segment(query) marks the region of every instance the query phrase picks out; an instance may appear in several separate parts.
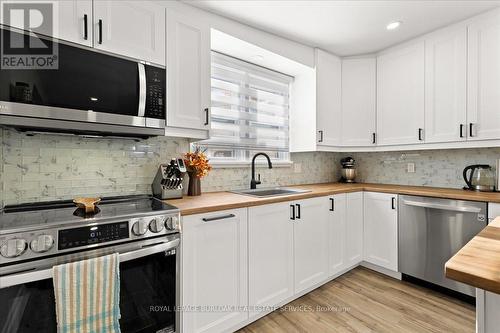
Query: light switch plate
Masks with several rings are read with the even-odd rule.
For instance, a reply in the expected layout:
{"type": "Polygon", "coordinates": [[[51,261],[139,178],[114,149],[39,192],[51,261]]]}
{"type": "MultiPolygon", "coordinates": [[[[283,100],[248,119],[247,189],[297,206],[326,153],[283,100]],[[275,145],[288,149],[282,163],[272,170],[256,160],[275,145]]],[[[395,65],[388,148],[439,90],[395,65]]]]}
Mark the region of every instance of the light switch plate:
{"type": "Polygon", "coordinates": [[[410,173],[415,173],[415,163],[407,163],[407,172],[410,173]]]}

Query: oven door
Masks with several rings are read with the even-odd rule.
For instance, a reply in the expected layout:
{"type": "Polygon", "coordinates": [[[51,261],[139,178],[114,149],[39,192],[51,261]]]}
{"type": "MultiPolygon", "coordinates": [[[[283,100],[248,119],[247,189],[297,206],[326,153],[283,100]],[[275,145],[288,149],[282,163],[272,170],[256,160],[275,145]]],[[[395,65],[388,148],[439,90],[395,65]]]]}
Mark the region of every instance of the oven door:
{"type": "MultiPolygon", "coordinates": [[[[138,249],[126,252],[120,252],[120,310],[121,314],[120,327],[122,332],[175,332],[179,322],[176,310],[179,298],[178,291],[179,263],[177,252],[179,239],[177,234],[175,239],[169,238],[163,242],[143,245],[138,249]]],[[[0,333],[15,332],[57,332],[53,283],[51,276],[52,268],[16,274],[0,275],[0,298],[2,302],[0,309],[0,333]]],[[[116,252],[116,248],[100,251],[99,255],[116,252]]]]}

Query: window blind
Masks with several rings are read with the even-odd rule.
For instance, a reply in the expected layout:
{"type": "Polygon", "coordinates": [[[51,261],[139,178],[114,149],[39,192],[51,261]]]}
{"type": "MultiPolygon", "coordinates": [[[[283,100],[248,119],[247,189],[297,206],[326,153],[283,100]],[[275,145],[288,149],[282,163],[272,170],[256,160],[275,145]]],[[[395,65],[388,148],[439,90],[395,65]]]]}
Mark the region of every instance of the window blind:
{"type": "Polygon", "coordinates": [[[221,149],[279,152],[288,152],[289,146],[289,98],[290,84],[293,78],[283,74],[212,51],[211,82],[211,125],[210,138],[197,144],[210,150],[221,149]]]}

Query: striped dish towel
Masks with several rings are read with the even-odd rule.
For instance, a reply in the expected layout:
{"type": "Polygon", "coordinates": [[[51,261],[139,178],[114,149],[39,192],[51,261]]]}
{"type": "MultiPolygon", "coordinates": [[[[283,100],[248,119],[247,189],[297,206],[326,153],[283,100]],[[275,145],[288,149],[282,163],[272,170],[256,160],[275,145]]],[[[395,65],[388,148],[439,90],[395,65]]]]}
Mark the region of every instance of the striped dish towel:
{"type": "Polygon", "coordinates": [[[119,301],[120,291],[119,266],[119,255],[117,253],[82,261],[60,265],[53,267],[53,277],[56,307],[57,327],[59,333],[120,333],[119,321],[120,315],[119,301]]]}

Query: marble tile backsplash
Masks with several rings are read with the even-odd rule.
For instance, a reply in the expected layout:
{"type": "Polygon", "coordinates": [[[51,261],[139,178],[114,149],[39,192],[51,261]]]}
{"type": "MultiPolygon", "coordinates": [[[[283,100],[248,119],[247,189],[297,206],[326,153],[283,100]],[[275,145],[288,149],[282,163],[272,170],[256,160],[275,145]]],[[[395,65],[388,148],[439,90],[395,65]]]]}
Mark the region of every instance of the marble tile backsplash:
{"type": "MultiPolygon", "coordinates": [[[[29,202],[68,199],[78,196],[106,196],[150,193],[150,186],[158,165],[189,150],[189,141],[185,139],[158,137],[138,142],[124,139],[107,139],[85,138],[74,136],[40,135],[30,136],[11,130],[0,129],[0,202],[6,205],[29,202]]],[[[495,165],[495,160],[500,158],[500,148],[484,148],[479,149],[466,149],[396,152],[356,153],[292,153],[291,158],[294,163],[293,167],[258,168],[256,172],[261,174],[262,186],[277,186],[338,181],[340,174],[340,157],[351,156],[357,160],[358,180],[364,182],[461,188],[464,184],[461,173],[465,166],[476,163],[495,165]],[[415,173],[407,173],[407,163],[415,163],[415,173]]],[[[202,182],[202,191],[206,192],[247,188],[250,182],[250,167],[240,168],[215,168],[202,182]]]]}
{"type": "Polygon", "coordinates": [[[500,148],[475,148],[469,149],[429,150],[423,151],[391,152],[362,153],[342,154],[342,157],[351,156],[356,160],[358,171],[358,181],[374,183],[381,183],[407,185],[416,185],[440,187],[455,188],[462,188],[465,184],[462,175],[462,171],[466,166],[474,164],[488,164],[495,168],[497,159],[500,159],[500,148]],[[415,173],[407,173],[407,163],[415,163],[415,173]]]}
{"type": "MultiPolygon", "coordinates": [[[[1,168],[0,185],[0,199],[6,205],[30,202],[69,199],[79,196],[108,196],[151,193],[150,186],[159,164],[169,161],[173,157],[180,156],[189,149],[189,143],[186,139],[158,137],[138,142],[124,139],[107,139],[85,138],[74,136],[63,136],[46,134],[30,136],[11,130],[0,129],[1,148],[0,153],[1,168]]],[[[336,179],[338,164],[334,154],[326,153],[299,153],[291,155],[292,160],[301,165],[301,171],[293,167],[285,167],[270,169],[258,168],[264,186],[330,182],[336,179]]],[[[209,176],[202,180],[202,190],[206,192],[222,190],[239,189],[248,187],[250,182],[250,167],[240,168],[214,169],[209,176]]]]}

